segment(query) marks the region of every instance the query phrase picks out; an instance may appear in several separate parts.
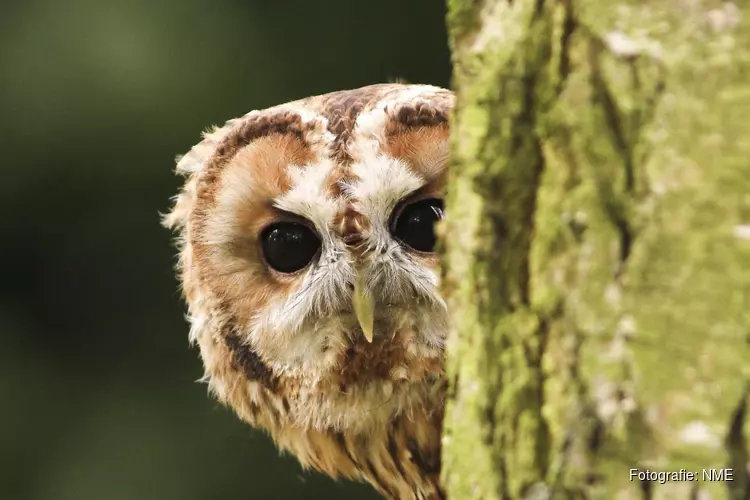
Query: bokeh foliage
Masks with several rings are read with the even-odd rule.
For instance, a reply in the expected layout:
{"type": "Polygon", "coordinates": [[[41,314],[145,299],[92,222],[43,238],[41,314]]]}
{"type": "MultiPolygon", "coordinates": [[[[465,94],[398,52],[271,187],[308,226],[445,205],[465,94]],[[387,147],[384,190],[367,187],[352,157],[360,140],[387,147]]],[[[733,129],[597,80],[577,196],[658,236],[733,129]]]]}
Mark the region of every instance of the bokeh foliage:
{"type": "Polygon", "coordinates": [[[444,4],[433,0],[330,1],[146,0],[32,0],[0,4],[0,276],[0,498],[10,500],[174,500],[320,498],[375,498],[369,487],[333,481],[313,473],[304,473],[291,457],[280,457],[266,436],[247,427],[206,395],[206,386],[195,382],[202,373],[197,351],[188,347],[184,310],[173,274],[170,234],[159,226],[159,211],[165,211],[180,182],[173,175],[173,158],[197,142],[201,129],[249,111],[303,96],[394,79],[448,86],[450,64],[444,29],[444,4]]]}

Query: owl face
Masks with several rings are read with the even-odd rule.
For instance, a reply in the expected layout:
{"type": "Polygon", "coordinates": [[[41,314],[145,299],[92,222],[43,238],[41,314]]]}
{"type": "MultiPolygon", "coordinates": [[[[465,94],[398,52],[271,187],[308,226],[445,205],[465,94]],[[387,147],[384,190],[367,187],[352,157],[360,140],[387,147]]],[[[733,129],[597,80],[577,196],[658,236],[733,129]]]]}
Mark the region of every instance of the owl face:
{"type": "Polygon", "coordinates": [[[245,115],[212,132],[178,163],[178,171],[189,178],[165,222],[180,231],[180,270],[192,324],[191,338],[199,343],[209,382],[216,393],[251,421],[258,418],[255,406],[266,404],[277,406],[277,418],[299,427],[348,428],[386,419],[421,404],[442,372],[442,358],[448,318],[445,304],[439,293],[439,263],[435,253],[435,224],[442,218],[448,149],[448,115],[454,99],[448,91],[429,86],[387,84],[313,97],[245,115]]]}

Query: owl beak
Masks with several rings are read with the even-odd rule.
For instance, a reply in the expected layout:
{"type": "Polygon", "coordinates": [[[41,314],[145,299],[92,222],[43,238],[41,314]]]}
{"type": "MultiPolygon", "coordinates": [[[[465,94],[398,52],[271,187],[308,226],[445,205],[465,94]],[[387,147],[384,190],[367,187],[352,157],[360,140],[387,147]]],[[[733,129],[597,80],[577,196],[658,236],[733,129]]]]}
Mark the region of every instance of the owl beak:
{"type": "Polygon", "coordinates": [[[366,340],[370,343],[372,342],[374,326],[374,309],[375,305],[373,296],[367,292],[364,282],[364,278],[360,275],[357,279],[355,283],[353,295],[353,303],[354,311],[366,340]]]}

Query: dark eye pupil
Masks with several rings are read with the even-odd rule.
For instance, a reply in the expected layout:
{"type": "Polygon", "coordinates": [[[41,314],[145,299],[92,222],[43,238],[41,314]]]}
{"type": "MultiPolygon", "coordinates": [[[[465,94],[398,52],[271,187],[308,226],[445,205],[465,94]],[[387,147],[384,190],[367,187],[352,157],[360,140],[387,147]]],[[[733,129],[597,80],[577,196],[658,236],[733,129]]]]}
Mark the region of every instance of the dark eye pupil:
{"type": "Polygon", "coordinates": [[[320,240],[312,230],[303,224],[292,222],[280,222],[271,225],[262,232],[261,239],[262,248],[267,265],[280,272],[291,273],[300,270],[308,265],[320,248],[320,240]]]}
{"type": "Polygon", "coordinates": [[[436,242],[435,223],[442,219],[443,209],[443,204],[442,200],[434,199],[425,199],[406,206],[399,215],[395,223],[393,231],[394,235],[405,244],[418,251],[427,252],[433,252],[436,242]]]}

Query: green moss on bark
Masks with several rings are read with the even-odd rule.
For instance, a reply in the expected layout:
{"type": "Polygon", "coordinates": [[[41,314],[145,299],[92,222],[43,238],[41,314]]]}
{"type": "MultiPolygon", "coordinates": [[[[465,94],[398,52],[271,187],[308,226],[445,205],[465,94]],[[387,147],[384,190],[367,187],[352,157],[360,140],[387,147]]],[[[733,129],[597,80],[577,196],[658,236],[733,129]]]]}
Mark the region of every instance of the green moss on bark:
{"type": "Polygon", "coordinates": [[[741,8],[726,2],[633,1],[622,5],[590,1],[449,1],[457,109],[454,117],[452,169],[444,231],[444,290],[455,317],[447,351],[452,393],[446,411],[443,481],[450,498],[521,498],[538,493],[548,497],[659,498],[701,490],[737,499],[749,494],[744,409],[750,372],[750,167],[750,94],[745,80],[750,68],[750,28],[741,8]],[[630,480],[630,468],[670,471],[734,467],[736,481],[730,484],[704,482],[645,484],[630,480]]]}

